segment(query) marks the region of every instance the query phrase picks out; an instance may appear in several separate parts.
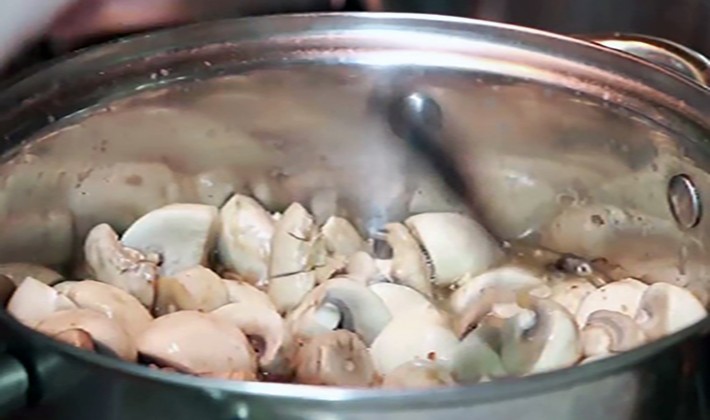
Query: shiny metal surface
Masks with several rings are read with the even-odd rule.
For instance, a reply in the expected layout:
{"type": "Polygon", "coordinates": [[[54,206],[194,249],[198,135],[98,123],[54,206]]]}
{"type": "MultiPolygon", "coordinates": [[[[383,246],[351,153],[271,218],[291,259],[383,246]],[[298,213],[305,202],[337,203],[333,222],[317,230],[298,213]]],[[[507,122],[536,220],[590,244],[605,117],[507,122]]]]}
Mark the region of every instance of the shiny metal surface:
{"type": "MultiPolygon", "coordinates": [[[[609,257],[651,282],[660,275],[687,283],[698,293],[708,293],[710,220],[702,217],[694,228],[679,229],[666,199],[669,179],[678,174],[690,175],[701,197],[710,194],[710,155],[705,140],[710,133],[710,103],[706,90],[689,80],[593,44],[546,33],[475,21],[410,16],[345,14],[274,17],[191,26],[103,46],[62,61],[0,92],[0,146],[9,153],[0,169],[0,260],[25,260],[61,267],[71,264],[85,231],[100,221],[122,229],[146,211],[177,200],[221,204],[234,190],[252,194],[276,211],[294,199],[308,205],[320,220],[334,212],[355,218],[363,230],[410,213],[465,208],[393,129],[385,107],[403,92],[417,92],[413,99],[429,97],[440,107],[443,145],[453,156],[486,225],[501,239],[521,238],[585,257],[609,257]],[[571,243],[548,233],[556,218],[572,208],[626,215],[602,242],[578,234],[571,243]]],[[[535,376],[432,391],[384,392],[262,383],[223,382],[168,374],[71,349],[26,329],[0,311],[0,332],[11,338],[9,351],[29,367],[32,407],[15,418],[161,418],[414,419],[578,419],[582,420],[699,419],[701,395],[696,390],[697,378],[708,373],[710,319],[640,349],[580,367],[535,376]]]]}
{"type": "Polygon", "coordinates": [[[508,0],[361,0],[368,10],[377,11],[430,13],[444,14],[516,24],[566,34],[610,33],[615,32],[636,33],[655,36],[671,40],[699,51],[706,55],[710,55],[710,33],[707,29],[707,23],[710,19],[710,0],[649,0],[642,2],[631,0],[578,0],[572,1],[550,0],[528,0],[524,1],[508,0]]]}
{"type": "Polygon", "coordinates": [[[15,358],[4,353],[0,355],[0,390],[3,390],[0,394],[0,413],[6,413],[14,411],[24,407],[27,405],[29,386],[29,379],[28,374],[23,365],[15,358]]]}

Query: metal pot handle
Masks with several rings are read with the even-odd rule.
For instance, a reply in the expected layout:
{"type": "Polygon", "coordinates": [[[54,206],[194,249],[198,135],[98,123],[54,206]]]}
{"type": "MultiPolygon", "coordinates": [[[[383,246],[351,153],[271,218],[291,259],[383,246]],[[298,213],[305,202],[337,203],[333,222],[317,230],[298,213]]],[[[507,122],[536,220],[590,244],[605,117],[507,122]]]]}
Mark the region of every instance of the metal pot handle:
{"type": "Polygon", "coordinates": [[[577,36],[577,38],[596,43],[612,49],[627,53],[680,74],[705,87],[710,87],[710,60],[696,51],[672,41],[652,36],[621,33],[590,35],[577,36]]]}

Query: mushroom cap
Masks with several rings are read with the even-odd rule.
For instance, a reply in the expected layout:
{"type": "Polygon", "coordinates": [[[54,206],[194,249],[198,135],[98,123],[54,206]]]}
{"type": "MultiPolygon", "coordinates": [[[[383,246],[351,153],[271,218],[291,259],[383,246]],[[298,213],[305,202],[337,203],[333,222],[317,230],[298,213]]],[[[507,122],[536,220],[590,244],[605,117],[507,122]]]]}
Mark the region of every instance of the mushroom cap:
{"type": "Polygon", "coordinates": [[[268,296],[280,313],[285,313],[296,307],[315,286],[316,282],[315,274],[312,270],[278,277],[270,278],[268,286],[268,296]]]}
{"type": "Polygon", "coordinates": [[[58,311],[76,308],[76,304],[53,288],[31,277],[28,277],[22,281],[9,300],[6,309],[10,315],[23,324],[31,328],[35,328],[41,321],[53,313],[58,311]]]}
{"type": "Polygon", "coordinates": [[[207,257],[214,245],[219,227],[218,209],[213,206],[201,204],[181,203],[167,205],[147,213],[135,221],[124,233],[121,238],[121,242],[126,246],[147,253],[157,254],[161,256],[160,276],[169,276],[198,265],[205,265],[207,257]]]}
{"type": "Polygon", "coordinates": [[[384,377],[381,386],[382,388],[397,389],[427,389],[455,385],[456,383],[449,370],[444,367],[440,364],[427,360],[412,360],[397,367],[384,377]]]}
{"type": "Polygon", "coordinates": [[[578,326],[583,327],[586,323],[587,319],[591,313],[600,310],[608,310],[618,312],[631,317],[635,315],[639,307],[642,295],[649,286],[637,280],[631,278],[627,278],[603,286],[591,292],[582,300],[576,313],[576,319],[578,326]]]}
{"type": "Polygon", "coordinates": [[[689,291],[684,288],[665,283],[655,283],[646,289],[640,300],[635,319],[650,339],[656,339],[679,331],[707,317],[707,311],[700,301],[689,291]]]}
{"type": "Polygon", "coordinates": [[[390,270],[386,266],[384,272],[378,265],[378,261],[365,251],[358,251],[350,256],[347,260],[345,270],[348,277],[361,283],[367,285],[387,281],[389,280],[390,270]]]}
{"type": "Polygon", "coordinates": [[[154,312],[158,316],[181,310],[188,310],[211,311],[229,303],[229,296],[226,286],[220,277],[210,269],[198,265],[176,273],[169,277],[162,277],[158,278],[154,312]]]}
{"type": "Polygon", "coordinates": [[[501,377],[506,375],[499,352],[501,337],[499,325],[501,320],[490,317],[486,317],[474,330],[465,335],[457,347],[453,357],[452,368],[452,373],[457,382],[466,384],[477,383],[486,378],[495,377],[501,377]]]}
{"type": "Polygon", "coordinates": [[[258,337],[263,341],[265,346],[259,358],[259,363],[262,367],[267,366],[274,362],[281,348],[284,338],[285,331],[284,326],[284,320],[272,306],[253,301],[240,301],[242,302],[228,304],[217,309],[211,313],[215,316],[220,317],[231,324],[239,328],[248,337],[258,337]]]}
{"type": "Polygon", "coordinates": [[[548,371],[574,365],[581,358],[581,346],[578,328],[571,314],[563,307],[552,300],[535,298],[529,297],[519,297],[518,304],[529,311],[521,312],[505,321],[501,333],[501,339],[502,343],[501,356],[506,372],[513,375],[521,375],[548,371]]]}
{"type": "Polygon", "coordinates": [[[62,282],[54,286],[55,290],[67,297],[80,308],[93,310],[102,313],[109,318],[121,323],[125,330],[130,333],[132,338],[136,339],[147,327],[153,319],[147,309],[133,296],[121,289],[111,285],[91,280],[62,282]]]}
{"type": "Polygon", "coordinates": [[[485,272],[474,277],[465,276],[459,283],[461,285],[453,292],[449,298],[449,305],[451,309],[456,316],[460,316],[466,312],[472,303],[478,300],[483,292],[485,290],[493,287],[513,291],[525,288],[531,288],[539,286],[543,284],[543,280],[536,274],[529,270],[515,266],[503,266],[485,272]]]}
{"type": "Polygon", "coordinates": [[[404,363],[418,359],[436,361],[448,368],[451,362],[459,340],[439,312],[433,306],[426,310],[416,309],[400,314],[392,319],[371,344],[370,352],[377,371],[382,375],[386,375],[404,363]]]}
{"type": "Polygon", "coordinates": [[[295,336],[303,336],[308,331],[323,331],[323,321],[333,320],[336,318],[332,314],[324,313],[322,308],[327,305],[338,309],[339,321],[343,328],[358,334],[366,345],[370,344],[390,321],[392,317],[384,303],[375,293],[356,281],[342,277],[338,277],[320,285],[307,294],[298,306],[286,317],[289,328],[295,336]],[[320,312],[320,318],[315,317],[320,312]]]}
{"type": "Polygon", "coordinates": [[[11,279],[17,287],[26,277],[31,277],[48,285],[53,285],[63,280],[63,276],[55,271],[40,265],[25,263],[5,263],[0,265],[0,275],[4,275],[11,279]]]}
{"type": "Polygon", "coordinates": [[[329,254],[348,257],[357,252],[366,250],[366,243],[357,230],[348,220],[341,217],[331,216],[326,221],[321,229],[324,239],[326,249],[329,254]]]}
{"type": "Polygon", "coordinates": [[[413,215],[404,222],[425,250],[429,257],[433,268],[433,282],[438,285],[443,286],[451,285],[462,276],[467,273],[474,275],[480,274],[494,265],[503,257],[503,253],[499,246],[488,232],[472,218],[457,213],[447,212],[436,212],[413,215]]]}
{"type": "Polygon", "coordinates": [[[180,371],[195,374],[203,374],[223,372],[255,372],[257,367],[256,358],[248,339],[240,329],[219,317],[194,311],[180,311],[163,316],[154,320],[138,340],[137,345],[140,354],[158,362],[162,365],[176,368],[180,371]]]}
{"type": "Polygon", "coordinates": [[[267,294],[257,288],[246,282],[235,280],[222,279],[223,284],[226,288],[228,296],[229,303],[236,303],[244,301],[251,301],[275,308],[275,306],[267,294]]]}
{"type": "Polygon", "coordinates": [[[643,345],[646,341],[646,337],[643,331],[635,322],[632,318],[621,313],[605,310],[594,311],[588,318],[586,324],[581,331],[581,340],[585,357],[589,357],[612,353],[617,353],[630,350],[636,347],[643,345]]]}
{"type": "Polygon", "coordinates": [[[71,329],[65,330],[53,336],[54,339],[75,347],[90,351],[95,351],[95,344],[91,335],[82,329],[74,328],[76,329],[71,329]]]}
{"type": "Polygon", "coordinates": [[[298,203],[292,203],[286,210],[276,223],[272,239],[268,273],[270,278],[284,277],[311,270],[325,257],[325,244],[312,217],[304,207],[298,203]]]}
{"type": "Polygon", "coordinates": [[[220,228],[218,240],[218,248],[220,260],[226,268],[237,273],[251,283],[262,285],[268,280],[268,263],[271,252],[271,242],[274,234],[275,222],[269,213],[255,200],[247,196],[236,194],[220,209],[220,228]]]}
{"type": "Polygon", "coordinates": [[[369,353],[367,348],[356,334],[345,330],[338,330],[322,334],[307,340],[297,352],[293,361],[296,372],[296,381],[303,384],[354,387],[369,387],[375,383],[377,376],[369,353]]]}
{"type": "Polygon", "coordinates": [[[407,227],[399,223],[390,223],[385,226],[385,239],[392,249],[392,254],[391,265],[389,274],[396,282],[413,288],[426,296],[431,296],[432,293],[431,284],[432,273],[431,268],[427,262],[427,258],[420,245],[407,227]]]}
{"type": "Polygon", "coordinates": [[[90,230],[85,240],[84,251],[86,262],[94,279],[119,287],[136,297],[143,305],[148,307],[152,306],[154,298],[154,283],[158,274],[158,268],[156,262],[151,260],[141,252],[125,246],[119,242],[118,237],[112,228],[106,224],[99,224],[90,230]]]}
{"type": "Polygon", "coordinates": [[[572,279],[559,282],[551,286],[551,294],[549,298],[560,304],[572,314],[576,314],[584,298],[596,290],[596,287],[588,281],[584,279],[572,279]]]}
{"type": "Polygon", "coordinates": [[[52,337],[67,338],[63,335],[69,330],[82,330],[90,336],[93,342],[101,345],[108,349],[121,359],[128,361],[135,361],[137,356],[136,347],[132,337],[120,323],[107,317],[102,313],[87,309],[69,309],[52,313],[40,322],[35,329],[39,332],[52,337]]]}
{"type": "Polygon", "coordinates": [[[397,316],[397,315],[415,308],[425,308],[431,306],[431,302],[419,292],[413,288],[398,284],[392,283],[382,282],[370,285],[368,288],[378,296],[382,300],[392,316],[397,316]]]}

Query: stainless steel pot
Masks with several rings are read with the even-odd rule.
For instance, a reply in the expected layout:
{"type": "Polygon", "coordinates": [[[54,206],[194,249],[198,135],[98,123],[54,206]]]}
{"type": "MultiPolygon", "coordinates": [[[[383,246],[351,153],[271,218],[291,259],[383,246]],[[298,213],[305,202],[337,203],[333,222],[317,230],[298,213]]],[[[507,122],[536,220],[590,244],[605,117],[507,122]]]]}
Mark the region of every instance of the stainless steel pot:
{"type": "Polygon", "coordinates": [[[640,33],[664,38],[683,44],[706,54],[710,54],[710,33],[707,29],[707,23],[710,18],[710,0],[676,0],[672,1],[658,0],[640,2],[632,0],[582,0],[570,1],[548,0],[361,0],[367,10],[375,11],[434,13],[490,20],[515,24],[566,34],[622,32],[627,33],[640,33]]]}
{"type": "MultiPolygon", "coordinates": [[[[708,290],[710,220],[702,215],[702,199],[710,194],[710,157],[706,143],[710,133],[710,97],[694,61],[670,51],[666,63],[686,63],[687,77],[597,44],[511,26],[460,19],[388,14],[336,14],[268,17],[197,25],[119,41],[66,58],[5,88],[0,95],[0,132],[7,159],[1,167],[0,259],[68,267],[89,226],[107,221],[120,230],[145,211],[178,200],[220,204],[234,190],[253,194],[275,210],[294,199],[309,205],[320,218],[335,211],[355,217],[364,230],[415,211],[459,209],[465,204],[447,190],[428,165],[407,149],[387,111],[410,115],[407,124],[431,128],[460,169],[481,220],[500,238],[530,241],[589,257],[605,257],[621,262],[638,277],[684,282],[701,294],[708,290]],[[577,235],[571,243],[548,233],[572,207],[609,216],[609,236],[577,235]]],[[[285,384],[227,382],[172,375],[68,348],[21,326],[2,311],[0,325],[8,346],[0,361],[3,408],[26,407],[12,418],[297,419],[421,419],[437,416],[449,419],[700,419],[707,415],[708,391],[700,383],[710,377],[708,332],[710,319],[637,350],[583,366],[534,376],[441,390],[394,392],[324,388],[285,384]]]]}

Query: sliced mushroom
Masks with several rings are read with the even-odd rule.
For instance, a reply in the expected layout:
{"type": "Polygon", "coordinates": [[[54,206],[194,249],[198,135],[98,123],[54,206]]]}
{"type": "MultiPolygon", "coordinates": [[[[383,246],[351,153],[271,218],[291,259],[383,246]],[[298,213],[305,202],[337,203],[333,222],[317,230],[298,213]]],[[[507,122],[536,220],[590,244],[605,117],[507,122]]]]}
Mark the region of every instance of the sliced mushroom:
{"type": "Polygon", "coordinates": [[[236,303],[244,301],[248,301],[261,304],[267,306],[269,306],[275,309],[275,305],[272,302],[267,294],[248,283],[235,280],[222,279],[223,284],[226,288],[228,296],[229,303],[236,303]]]}
{"type": "Polygon", "coordinates": [[[77,329],[71,329],[65,330],[53,336],[54,339],[75,347],[94,352],[96,347],[91,335],[84,330],[76,328],[77,329]]]}
{"type": "Polygon", "coordinates": [[[352,224],[347,220],[341,217],[331,216],[327,220],[321,229],[324,239],[327,252],[332,255],[348,257],[355,253],[366,249],[366,243],[352,224]]]}
{"type": "Polygon", "coordinates": [[[161,258],[160,272],[161,276],[169,276],[197,265],[205,265],[207,258],[213,247],[216,238],[219,225],[218,209],[213,206],[198,204],[186,204],[181,203],[167,205],[152,211],[146,214],[134,222],[123,234],[121,241],[125,246],[147,253],[159,254],[161,258]]]}
{"type": "Polygon", "coordinates": [[[381,387],[391,389],[427,389],[455,385],[456,383],[448,369],[444,368],[441,364],[427,360],[412,360],[397,367],[384,377],[382,383],[381,387]]]}
{"type": "Polygon", "coordinates": [[[91,280],[84,280],[58,283],[54,288],[73,302],[80,308],[93,310],[102,313],[109,318],[119,322],[134,340],[147,328],[153,318],[144,306],[133,296],[121,289],[107,284],[91,280]]]}
{"type": "Polygon", "coordinates": [[[445,320],[435,308],[431,307],[427,310],[416,309],[408,311],[393,318],[371,344],[370,350],[376,369],[380,374],[385,376],[404,363],[414,360],[428,360],[441,363],[444,367],[449,368],[458,343],[458,339],[445,320]]]}
{"type": "Polygon", "coordinates": [[[449,299],[449,305],[455,315],[460,316],[467,311],[471,303],[479,299],[481,294],[485,289],[493,287],[510,290],[512,291],[525,288],[533,288],[543,284],[543,280],[537,275],[531,271],[515,266],[503,266],[486,272],[473,277],[466,276],[460,281],[461,286],[452,293],[449,299]]]}
{"type": "Polygon", "coordinates": [[[138,350],[141,355],[161,366],[175,368],[184,373],[203,374],[226,372],[256,372],[257,364],[254,352],[246,336],[240,329],[219,317],[194,311],[180,311],[155,319],[138,340],[138,350]]]}
{"type": "Polygon", "coordinates": [[[315,273],[312,271],[308,271],[285,276],[271,278],[268,285],[268,295],[279,312],[283,314],[289,311],[298,305],[311,290],[315,287],[316,283],[315,273]]]}
{"type": "Polygon", "coordinates": [[[425,308],[431,306],[430,301],[419,292],[409,287],[393,283],[380,282],[369,286],[369,289],[377,295],[382,300],[392,316],[396,316],[407,311],[418,308],[425,308]]]}
{"type": "Polygon", "coordinates": [[[0,275],[4,275],[11,279],[18,286],[26,277],[31,277],[48,285],[53,285],[63,280],[63,276],[55,271],[40,265],[25,263],[7,263],[3,264],[0,264],[0,275]]]}
{"type": "Polygon", "coordinates": [[[684,288],[666,283],[655,283],[647,288],[641,298],[635,319],[650,339],[655,339],[672,334],[693,324],[707,317],[707,311],[700,301],[690,292],[684,288]]]}
{"type": "Polygon", "coordinates": [[[334,277],[339,273],[341,273],[345,270],[347,263],[347,258],[341,255],[334,256],[326,256],[322,265],[316,267],[313,271],[318,285],[334,277]]]}
{"type": "Polygon", "coordinates": [[[68,298],[46,284],[30,277],[21,282],[9,301],[6,308],[9,314],[26,326],[33,328],[44,319],[55,312],[70,309],[76,309],[76,305],[68,298]]]}
{"type": "Polygon", "coordinates": [[[226,286],[220,277],[210,269],[199,265],[176,273],[169,277],[159,277],[157,284],[157,291],[154,310],[155,314],[159,316],[181,310],[211,311],[229,303],[229,296],[226,286]]]}
{"type": "Polygon", "coordinates": [[[583,327],[586,323],[587,319],[591,313],[600,310],[608,310],[618,312],[633,318],[639,307],[642,295],[647,290],[649,286],[637,280],[628,278],[613,282],[591,292],[582,300],[576,313],[576,319],[578,326],[583,327]]]}
{"type": "Polygon", "coordinates": [[[392,249],[392,255],[390,276],[397,282],[415,289],[426,296],[431,296],[432,293],[430,280],[432,276],[431,267],[428,265],[426,257],[420,245],[407,227],[399,223],[390,223],[385,226],[385,239],[392,249]]]}
{"type": "Polygon", "coordinates": [[[296,353],[294,360],[297,382],[305,384],[353,387],[368,387],[374,384],[377,377],[368,349],[357,335],[349,331],[343,330],[338,330],[319,335],[307,341],[296,353]]]}
{"type": "Polygon", "coordinates": [[[276,359],[278,354],[281,349],[284,338],[284,321],[272,305],[264,305],[258,302],[250,301],[243,301],[236,303],[232,303],[221,307],[213,311],[212,314],[221,318],[238,328],[251,339],[263,342],[264,349],[255,349],[260,354],[259,363],[261,367],[269,367],[276,359]]]}
{"type": "Polygon", "coordinates": [[[487,231],[475,221],[469,217],[456,213],[439,212],[441,213],[425,213],[409,217],[404,223],[412,232],[427,253],[433,268],[433,282],[438,285],[443,286],[451,285],[462,276],[467,273],[474,275],[480,274],[494,265],[504,256],[499,246],[487,231]]]}
{"type": "MultiPolygon", "coordinates": [[[[68,330],[81,330],[87,333],[93,342],[104,347],[120,358],[127,361],[135,361],[137,356],[135,343],[130,335],[120,323],[107,317],[102,313],[87,309],[70,309],[52,313],[41,321],[35,328],[39,332],[52,337],[60,336],[66,342],[68,330]]],[[[83,344],[84,340],[79,340],[77,344],[83,344]]]]}
{"type": "Polygon", "coordinates": [[[366,252],[362,251],[358,251],[350,256],[347,262],[345,269],[348,277],[361,283],[367,285],[390,280],[389,274],[391,271],[390,266],[383,266],[383,260],[378,260],[374,258],[366,252]]]}
{"type": "Polygon", "coordinates": [[[234,271],[247,281],[256,285],[265,285],[268,278],[268,264],[271,251],[271,243],[274,233],[274,220],[268,212],[255,200],[244,195],[236,194],[221,208],[220,213],[221,224],[218,242],[218,247],[220,259],[227,269],[234,271]]]}
{"type": "Polygon", "coordinates": [[[345,329],[352,331],[359,335],[366,345],[370,345],[390,321],[392,317],[383,301],[373,292],[361,284],[348,278],[335,278],[320,285],[307,294],[302,301],[286,318],[289,329],[294,337],[308,337],[310,332],[323,332],[323,318],[331,320],[336,318],[327,313],[323,315],[322,308],[329,304],[338,309],[340,325],[345,329]],[[320,313],[320,318],[316,315],[320,313]]]}
{"type": "Polygon", "coordinates": [[[584,279],[571,279],[559,282],[551,287],[551,293],[549,298],[564,306],[571,314],[576,314],[578,311],[582,301],[591,293],[598,289],[588,281],[584,279]]]}
{"type": "MultiPolygon", "coordinates": [[[[486,320],[494,320],[491,316],[480,321],[476,328],[466,334],[458,345],[454,354],[451,369],[456,381],[463,384],[477,383],[488,378],[505,376],[506,374],[499,352],[501,344],[500,327],[486,320]]],[[[495,319],[496,323],[500,323],[500,319],[495,319]]]]}
{"type": "Polygon", "coordinates": [[[626,315],[617,312],[605,310],[599,310],[590,314],[584,327],[581,331],[581,340],[585,357],[590,357],[613,353],[617,353],[630,350],[636,347],[643,345],[646,341],[646,337],[643,331],[633,319],[626,315]]]}
{"type": "Polygon", "coordinates": [[[572,316],[566,309],[559,304],[551,300],[528,297],[519,297],[518,304],[526,310],[505,321],[501,333],[501,358],[506,372],[513,375],[522,375],[543,372],[572,366],[581,358],[581,346],[579,332],[572,316]]]}
{"type": "Polygon", "coordinates": [[[271,255],[269,261],[269,277],[274,278],[292,275],[310,270],[321,263],[325,256],[325,244],[319,234],[312,217],[305,208],[298,203],[292,203],[277,222],[275,228],[271,246],[271,255]]]}
{"type": "Polygon", "coordinates": [[[141,252],[123,245],[118,239],[117,235],[108,224],[100,224],[91,229],[86,239],[84,249],[86,261],[93,278],[99,281],[113,285],[126,291],[137,298],[142,304],[149,307],[153,304],[154,296],[154,283],[158,274],[158,269],[156,261],[150,259],[141,252]]]}
{"type": "Polygon", "coordinates": [[[455,318],[454,325],[454,330],[459,337],[463,338],[473,330],[477,328],[480,323],[487,315],[492,314],[499,318],[509,318],[524,310],[516,304],[519,290],[513,290],[500,286],[492,286],[482,290],[475,298],[469,301],[465,311],[455,318]]]}

